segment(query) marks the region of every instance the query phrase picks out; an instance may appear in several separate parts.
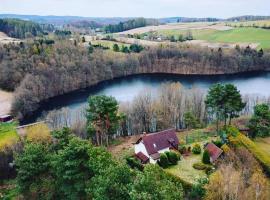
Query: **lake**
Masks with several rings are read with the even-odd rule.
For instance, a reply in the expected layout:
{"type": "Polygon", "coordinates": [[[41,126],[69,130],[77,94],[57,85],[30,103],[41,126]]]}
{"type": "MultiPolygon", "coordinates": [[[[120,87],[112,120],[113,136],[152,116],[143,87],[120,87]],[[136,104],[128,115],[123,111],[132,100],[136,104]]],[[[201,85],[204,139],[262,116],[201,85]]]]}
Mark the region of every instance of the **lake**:
{"type": "Polygon", "coordinates": [[[23,120],[22,124],[33,122],[39,118],[45,113],[55,109],[60,109],[64,107],[68,107],[73,114],[87,104],[87,98],[91,95],[102,94],[115,97],[119,102],[130,101],[143,90],[148,89],[153,91],[157,90],[162,83],[171,82],[179,82],[187,88],[190,88],[194,86],[206,91],[212,84],[220,82],[223,83],[230,83],[235,84],[242,94],[252,94],[262,96],[270,96],[270,72],[255,72],[253,73],[246,73],[234,75],[216,75],[212,76],[192,75],[150,74],[138,75],[115,79],[110,81],[106,81],[87,89],[77,91],[51,99],[41,105],[40,109],[35,112],[30,118],[23,120]]]}

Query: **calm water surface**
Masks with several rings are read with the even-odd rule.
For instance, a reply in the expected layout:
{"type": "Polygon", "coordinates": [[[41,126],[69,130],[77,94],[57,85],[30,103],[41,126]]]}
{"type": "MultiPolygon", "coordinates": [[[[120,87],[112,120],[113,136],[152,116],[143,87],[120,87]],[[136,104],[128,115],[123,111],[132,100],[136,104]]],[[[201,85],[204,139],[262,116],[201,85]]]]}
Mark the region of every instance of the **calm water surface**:
{"type": "Polygon", "coordinates": [[[39,110],[29,118],[25,119],[23,123],[27,123],[35,121],[45,112],[56,109],[60,109],[64,107],[67,107],[74,113],[86,105],[87,99],[90,95],[103,94],[115,97],[119,102],[130,101],[143,90],[147,89],[151,89],[152,91],[156,91],[162,83],[169,82],[179,82],[187,88],[195,86],[204,90],[206,90],[213,84],[218,82],[225,83],[232,83],[236,85],[242,94],[253,94],[263,96],[270,96],[270,72],[266,73],[259,73],[249,73],[234,75],[197,76],[175,75],[139,75],[126,77],[104,82],[88,89],[76,91],[69,94],[54,98],[42,104],[39,110]]]}

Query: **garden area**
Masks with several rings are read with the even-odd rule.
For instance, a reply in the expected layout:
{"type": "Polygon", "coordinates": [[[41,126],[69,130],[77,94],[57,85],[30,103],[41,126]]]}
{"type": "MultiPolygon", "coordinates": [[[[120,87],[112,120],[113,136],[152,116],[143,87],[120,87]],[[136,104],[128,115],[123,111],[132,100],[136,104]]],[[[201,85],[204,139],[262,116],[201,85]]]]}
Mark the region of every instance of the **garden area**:
{"type": "Polygon", "coordinates": [[[197,163],[201,162],[202,156],[200,155],[196,155],[192,154],[192,155],[184,157],[181,158],[181,162],[180,160],[177,165],[172,166],[166,169],[165,170],[165,171],[178,177],[184,181],[192,184],[196,183],[199,179],[204,178],[208,177],[207,176],[204,170],[198,170],[194,168],[193,167],[194,164],[197,163]]]}

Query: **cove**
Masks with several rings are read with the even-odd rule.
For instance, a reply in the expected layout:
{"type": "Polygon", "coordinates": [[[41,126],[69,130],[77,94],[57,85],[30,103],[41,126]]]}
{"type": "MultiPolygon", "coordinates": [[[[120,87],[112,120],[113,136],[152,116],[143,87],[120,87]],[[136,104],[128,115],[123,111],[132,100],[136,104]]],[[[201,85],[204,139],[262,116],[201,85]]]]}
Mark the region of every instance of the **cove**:
{"type": "Polygon", "coordinates": [[[235,84],[240,91],[242,95],[247,94],[259,96],[270,96],[270,72],[248,72],[250,73],[245,73],[230,75],[184,75],[162,74],[149,74],[133,75],[121,78],[117,78],[109,81],[105,81],[89,88],[75,91],[67,94],[52,98],[41,104],[39,109],[30,116],[27,117],[20,123],[25,124],[34,122],[42,116],[42,114],[56,109],[60,109],[65,107],[69,108],[73,114],[87,104],[87,98],[91,95],[95,95],[102,94],[115,97],[120,102],[130,101],[143,90],[149,89],[155,92],[162,83],[171,82],[179,82],[187,88],[196,87],[201,89],[207,91],[210,86],[215,83],[230,83],[235,84]]]}

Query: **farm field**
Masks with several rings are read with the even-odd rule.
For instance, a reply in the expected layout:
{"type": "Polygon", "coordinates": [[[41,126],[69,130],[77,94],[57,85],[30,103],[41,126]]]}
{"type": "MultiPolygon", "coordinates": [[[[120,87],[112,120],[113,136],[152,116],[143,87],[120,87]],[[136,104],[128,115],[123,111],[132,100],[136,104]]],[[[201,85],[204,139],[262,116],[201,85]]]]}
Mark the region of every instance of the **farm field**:
{"type": "Polygon", "coordinates": [[[192,154],[192,155],[186,157],[182,157],[180,161],[179,161],[177,165],[169,167],[170,168],[165,169],[165,171],[169,173],[179,177],[183,180],[189,183],[193,184],[197,182],[197,180],[202,178],[206,178],[207,176],[204,170],[198,170],[193,168],[193,164],[196,163],[201,162],[202,155],[196,155],[192,154]]]}
{"type": "MultiPolygon", "coordinates": [[[[239,44],[244,43],[248,44],[250,43],[254,44],[258,44],[258,48],[270,49],[270,30],[254,28],[237,28],[235,29],[220,31],[211,29],[195,30],[190,30],[195,40],[202,40],[213,43],[217,42],[224,43],[228,43],[239,44]]],[[[188,30],[161,30],[157,33],[162,34],[167,36],[174,35],[176,36],[181,34],[185,35],[186,34],[188,30]]]]}
{"type": "Polygon", "coordinates": [[[15,128],[15,124],[12,123],[8,123],[4,124],[0,123],[0,151],[4,151],[6,147],[12,146],[14,144],[18,141],[19,137],[17,133],[15,128]]]}
{"type": "Polygon", "coordinates": [[[217,24],[209,22],[196,22],[194,23],[171,23],[163,25],[155,26],[148,26],[134,29],[118,33],[119,34],[139,34],[146,33],[151,31],[168,30],[184,30],[191,29],[189,30],[196,29],[204,29],[223,30],[228,30],[232,29],[232,27],[226,26],[223,24],[217,24]]]}

